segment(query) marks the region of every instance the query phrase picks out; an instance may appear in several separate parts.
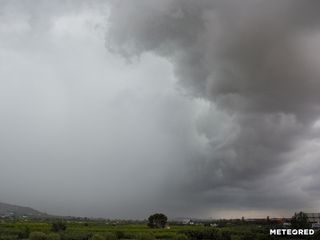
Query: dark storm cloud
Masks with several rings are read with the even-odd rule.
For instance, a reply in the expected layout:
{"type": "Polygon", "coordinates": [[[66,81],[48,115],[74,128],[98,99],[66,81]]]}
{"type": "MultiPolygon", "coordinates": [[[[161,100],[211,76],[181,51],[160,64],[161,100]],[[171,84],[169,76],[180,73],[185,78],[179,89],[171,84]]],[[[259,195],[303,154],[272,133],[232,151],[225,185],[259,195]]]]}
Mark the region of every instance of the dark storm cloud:
{"type": "MultiPolygon", "coordinates": [[[[320,60],[318,56],[320,51],[320,20],[319,15],[320,5],[318,1],[198,1],[181,1],[177,0],[155,1],[112,1],[109,33],[106,41],[107,47],[126,56],[135,56],[145,52],[154,52],[170,60],[174,66],[175,73],[181,85],[195,97],[208,100],[231,119],[233,127],[217,140],[212,126],[208,124],[199,127],[199,134],[207,136],[209,152],[198,152],[186,162],[185,167],[188,178],[180,189],[185,199],[192,199],[201,203],[206,208],[238,207],[258,209],[278,208],[293,210],[300,207],[312,207],[315,200],[310,197],[307,188],[299,186],[306,184],[298,168],[289,168],[302,159],[291,152],[304,147],[305,142],[317,141],[319,130],[314,125],[320,114],[320,60]],[[298,181],[293,185],[291,177],[286,174],[288,168],[298,181]],[[277,181],[283,185],[277,187],[277,181]]],[[[319,155],[314,150],[309,157],[314,159],[319,155]]],[[[318,189],[311,185],[312,190],[318,189]]]]}
{"type": "Polygon", "coordinates": [[[314,211],[319,202],[319,146],[320,60],[319,3],[315,1],[263,1],[255,0],[233,1],[149,0],[79,1],[75,0],[43,1],[37,0],[17,1],[0,1],[0,201],[30,206],[49,213],[116,218],[144,218],[154,211],[161,211],[171,216],[223,217],[288,215],[299,209],[314,211]]]}

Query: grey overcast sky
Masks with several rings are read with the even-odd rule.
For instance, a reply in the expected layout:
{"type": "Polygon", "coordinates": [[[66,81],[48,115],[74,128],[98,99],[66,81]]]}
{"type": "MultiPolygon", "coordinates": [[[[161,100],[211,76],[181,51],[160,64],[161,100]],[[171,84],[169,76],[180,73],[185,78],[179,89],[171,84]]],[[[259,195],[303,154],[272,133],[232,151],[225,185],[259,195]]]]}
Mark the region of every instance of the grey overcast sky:
{"type": "Polygon", "coordinates": [[[319,211],[320,203],[320,17],[320,2],[315,0],[306,1],[296,0],[198,0],[111,0],[107,1],[91,0],[0,0],[0,202],[29,206],[52,214],[112,218],[145,218],[153,212],[163,212],[170,217],[242,217],[290,216],[296,211],[319,211]]]}

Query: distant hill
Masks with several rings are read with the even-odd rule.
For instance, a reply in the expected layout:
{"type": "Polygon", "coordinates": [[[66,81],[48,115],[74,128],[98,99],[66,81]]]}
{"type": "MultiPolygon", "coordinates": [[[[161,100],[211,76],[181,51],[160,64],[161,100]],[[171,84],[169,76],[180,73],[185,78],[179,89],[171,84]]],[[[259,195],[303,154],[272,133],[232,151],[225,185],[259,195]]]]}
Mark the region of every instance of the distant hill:
{"type": "Polygon", "coordinates": [[[18,206],[0,202],[0,217],[22,217],[39,218],[46,218],[51,216],[49,215],[33,209],[29,207],[18,206]]]}

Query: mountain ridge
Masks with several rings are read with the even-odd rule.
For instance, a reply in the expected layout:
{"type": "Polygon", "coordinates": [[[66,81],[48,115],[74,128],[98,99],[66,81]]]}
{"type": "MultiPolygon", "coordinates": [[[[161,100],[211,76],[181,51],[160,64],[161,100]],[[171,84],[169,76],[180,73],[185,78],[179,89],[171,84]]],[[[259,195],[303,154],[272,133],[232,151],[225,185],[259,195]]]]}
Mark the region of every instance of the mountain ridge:
{"type": "Polygon", "coordinates": [[[49,217],[51,216],[46,213],[41,212],[30,207],[21,206],[17,205],[0,202],[0,217],[23,217],[40,218],[49,217]]]}

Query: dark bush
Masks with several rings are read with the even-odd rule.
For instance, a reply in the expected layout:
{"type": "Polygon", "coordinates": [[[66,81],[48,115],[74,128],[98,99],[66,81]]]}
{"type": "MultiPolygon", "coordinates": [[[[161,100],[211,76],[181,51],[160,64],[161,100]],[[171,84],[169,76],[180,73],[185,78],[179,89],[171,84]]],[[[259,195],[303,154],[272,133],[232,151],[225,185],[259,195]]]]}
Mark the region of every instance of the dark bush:
{"type": "Polygon", "coordinates": [[[206,239],[220,239],[220,236],[218,230],[210,228],[205,228],[201,230],[186,230],[181,232],[181,233],[186,235],[189,239],[195,239],[199,240],[206,239]]]}
{"type": "Polygon", "coordinates": [[[124,232],[120,231],[116,231],[115,234],[118,239],[123,239],[125,235],[124,232]]]}
{"type": "Polygon", "coordinates": [[[62,221],[57,221],[59,222],[53,222],[52,225],[51,230],[54,232],[58,232],[65,231],[67,227],[66,225],[67,224],[62,221]]]}
{"type": "Polygon", "coordinates": [[[252,233],[245,233],[242,237],[241,235],[241,240],[257,240],[257,238],[256,234],[252,233]]]}
{"type": "Polygon", "coordinates": [[[173,238],[173,240],[188,240],[188,237],[184,234],[176,234],[173,238]]]}
{"type": "Polygon", "coordinates": [[[226,231],[225,231],[221,233],[221,240],[231,240],[232,239],[231,234],[230,232],[226,231]]]}
{"type": "Polygon", "coordinates": [[[89,239],[92,240],[105,240],[104,236],[100,234],[95,234],[89,239]]]}
{"type": "Polygon", "coordinates": [[[0,240],[17,240],[18,238],[18,236],[16,235],[1,235],[0,238],[0,240]]]}
{"type": "Polygon", "coordinates": [[[117,240],[118,239],[116,234],[111,232],[107,232],[103,234],[105,240],[117,240]]]}
{"type": "Polygon", "coordinates": [[[47,240],[47,235],[45,233],[41,232],[34,232],[30,233],[29,239],[32,240],[47,240]]]}
{"type": "Polygon", "coordinates": [[[136,234],[135,234],[131,232],[125,232],[123,238],[126,239],[136,239],[136,234]]]}
{"type": "Polygon", "coordinates": [[[50,233],[47,235],[47,239],[50,240],[60,240],[61,238],[59,234],[55,233],[50,233]]]}
{"type": "Polygon", "coordinates": [[[64,233],[61,233],[61,240],[87,240],[91,238],[92,236],[92,234],[86,233],[82,233],[68,232],[70,233],[66,232],[62,232],[64,233]]]}
{"type": "Polygon", "coordinates": [[[136,234],[136,239],[139,240],[154,240],[155,238],[152,234],[148,233],[140,233],[136,234]]]}
{"type": "Polygon", "coordinates": [[[18,234],[18,239],[25,239],[29,238],[30,233],[30,229],[28,227],[24,227],[24,229],[20,230],[18,234]]]}

